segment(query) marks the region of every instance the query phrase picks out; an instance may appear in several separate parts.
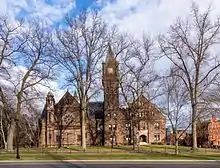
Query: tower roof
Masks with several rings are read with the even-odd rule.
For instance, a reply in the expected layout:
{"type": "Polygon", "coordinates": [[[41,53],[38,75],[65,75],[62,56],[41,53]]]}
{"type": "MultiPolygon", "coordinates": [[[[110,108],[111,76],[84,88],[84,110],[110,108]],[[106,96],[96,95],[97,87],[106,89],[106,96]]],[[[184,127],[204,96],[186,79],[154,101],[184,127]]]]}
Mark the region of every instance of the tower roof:
{"type": "Polygon", "coordinates": [[[112,50],[111,44],[109,42],[108,44],[108,52],[107,53],[106,62],[110,60],[115,60],[113,51],[112,50]]]}
{"type": "Polygon", "coordinates": [[[47,95],[48,96],[53,96],[53,94],[50,90],[47,95]]]}

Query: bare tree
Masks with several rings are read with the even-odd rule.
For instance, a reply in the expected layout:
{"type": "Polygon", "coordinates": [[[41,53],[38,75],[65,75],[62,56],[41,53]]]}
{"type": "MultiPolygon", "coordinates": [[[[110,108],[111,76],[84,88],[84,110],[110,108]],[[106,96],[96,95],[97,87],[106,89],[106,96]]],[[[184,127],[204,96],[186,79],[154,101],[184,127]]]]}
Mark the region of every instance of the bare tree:
{"type": "Polygon", "coordinates": [[[214,54],[212,49],[219,43],[220,28],[220,24],[219,19],[213,22],[210,18],[210,13],[211,11],[209,7],[204,13],[201,13],[196,5],[192,3],[191,12],[186,21],[185,20],[178,18],[175,23],[171,25],[169,31],[164,35],[160,35],[159,40],[160,48],[162,52],[171,62],[174,66],[177,71],[181,71],[181,76],[176,74],[184,83],[187,90],[189,94],[190,98],[192,113],[192,122],[193,144],[192,149],[195,150],[197,149],[196,124],[198,115],[197,106],[200,101],[200,97],[207,88],[211,87],[211,83],[219,74],[218,69],[220,65],[219,62],[218,56],[214,54]]]}
{"type": "Polygon", "coordinates": [[[10,81],[13,86],[12,88],[16,99],[15,116],[10,125],[11,128],[8,137],[9,139],[13,139],[16,130],[17,136],[16,134],[17,141],[16,139],[17,145],[16,143],[17,149],[16,158],[20,158],[19,151],[19,140],[18,142],[19,134],[19,122],[22,110],[22,107],[26,101],[27,102],[31,100],[39,99],[39,90],[37,89],[41,84],[45,86],[48,79],[51,79],[52,75],[52,69],[53,65],[50,60],[48,48],[48,44],[50,43],[51,37],[51,32],[45,31],[44,27],[35,21],[30,21],[32,22],[28,22],[28,26],[24,30],[20,32],[23,41],[26,41],[24,45],[20,48],[19,53],[13,56],[14,59],[16,59],[18,69],[18,73],[15,80],[13,77],[10,81]],[[17,125],[17,130],[15,129],[17,125]]]}
{"type": "Polygon", "coordinates": [[[57,60],[61,66],[66,69],[66,79],[67,83],[75,89],[77,93],[79,100],[81,115],[81,144],[83,149],[86,150],[86,112],[87,106],[89,99],[95,95],[99,91],[97,87],[99,82],[101,84],[100,78],[101,64],[100,64],[106,50],[108,40],[107,25],[103,21],[99,15],[95,12],[87,13],[89,12],[81,12],[78,16],[74,18],[70,17],[66,17],[66,21],[67,29],[63,30],[59,28],[56,33],[56,40],[54,41],[53,48],[55,60],[57,60]]]}
{"type": "Polygon", "coordinates": [[[164,111],[171,125],[174,138],[175,146],[175,154],[178,154],[178,147],[179,141],[182,135],[187,132],[188,127],[192,124],[188,121],[185,121],[185,116],[190,116],[189,112],[187,112],[188,101],[188,93],[186,90],[186,88],[183,83],[178,77],[173,74],[172,69],[170,73],[168,76],[164,77],[161,83],[162,83],[162,95],[160,99],[162,100],[162,109],[164,109],[164,111]],[[178,132],[179,129],[182,128],[182,122],[184,122],[184,121],[189,123],[186,123],[186,128],[184,128],[184,131],[180,132],[180,135],[178,132]]]}
{"type": "Polygon", "coordinates": [[[15,60],[12,59],[13,54],[18,53],[21,48],[26,41],[26,39],[21,39],[21,37],[19,31],[23,28],[24,22],[19,22],[13,23],[15,24],[10,23],[10,19],[6,16],[0,16],[0,74],[1,78],[3,76],[9,75],[8,71],[9,65],[13,64],[15,60]]]}
{"type": "Polygon", "coordinates": [[[129,47],[125,49],[124,54],[121,54],[121,65],[120,76],[121,74],[120,81],[120,89],[122,100],[122,104],[129,109],[126,113],[128,113],[127,118],[130,122],[125,125],[129,125],[132,136],[133,142],[133,149],[139,149],[139,138],[138,133],[140,126],[141,121],[151,121],[152,117],[149,113],[142,113],[144,105],[140,105],[140,98],[145,95],[149,100],[152,100],[150,94],[149,88],[151,87],[158,77],[153,70],[153,64],[154,46],[154,42],[149,38],[144,35],[142,41],[137,41],[131,40],[129,47]],[[146,114],[144,115],[140,117],[141,114],[146,114]]]}
{"type": "MultiPolygon", "coordinates": [[[[11,77],[9,73],[11,66],[15,64],[15,60],[12,58],[14,54],[19,53],[19,51],[22,47],[26,41],[26,39],[21,39],[20,32],[19,34],[20,31],[23,27],[23,22],[18,22],[13,24],[13,26],[10,22],[10,19],[6,16],[0,16],[0,77],[4,80],[10,79],[11,77]]],[[[4,83],[3,85],[2,83],[0,87],[1,101],[2,102],[4,109],[4,115],[10,117],[8,116],[13,117],[13,115],[8,115],[10,114],[8,113],[13,114],[14,110],[13,110],[11,105],[8,100],[8,95],[3,91],[10,88],[6,87],[8,88],[3,88],[4,83]]],[[[8,138],[7,139],[7,150],[12,152],[13,148],[13,138],[8,138]]],[[[7,137],[10,137],[13,131],[9,131],[14,128],[6,126],[6,132],[4,136],[7,135],[7,137]]],[[[12,118],[7,118],[10,123],[11,119],[12,118]]]]}
{"type": "Polygon", "coordinates": [[[1,105],[0,110],[1,110],[0,114],[1,112],[0,119],[0,125],[1,133],[0,133],[4,144],[3,144],[5,149],[7,150],[7,134],[8,132],[11,119],[12,118],[14,113],[14,109],[13,109],[11,104],[10,103],[10,102],[6,96],[3,92],[1,86],[0,88],[0,99],[1,105]]]}
{"type": "MultiPolygon", "coordinates": [[[[38,109],[28,109],[28,114],[26,114],[22,113],[20,117],[19,125],[19,133],[18,137],[19,145],[23,147],[30,147],[37,146],[38,140],[38,119],[40,112],[38,109]],[[35,111],[32,111],[33,110],[35,111]]],[[[26,106],[25,108],[27,108],[26,106]]]]}

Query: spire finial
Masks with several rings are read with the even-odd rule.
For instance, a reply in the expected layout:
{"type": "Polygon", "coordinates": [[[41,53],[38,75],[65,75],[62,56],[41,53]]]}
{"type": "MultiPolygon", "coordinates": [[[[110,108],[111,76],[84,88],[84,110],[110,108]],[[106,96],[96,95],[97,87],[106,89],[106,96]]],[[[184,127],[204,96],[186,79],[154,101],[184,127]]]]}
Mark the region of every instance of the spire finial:
{"type": "Polygon", "coordinates": [[[112,50],[112,48],[110,42],[108,42],[108,50],[107,59],[105,60],[111,59],[109,58],[114,58],[114,54],[112,50]]]}
{"type": "Polygon", "coordinates": [[[48,96],[53,96],[53,94],[50,90],[47,95],[48,96]]]}

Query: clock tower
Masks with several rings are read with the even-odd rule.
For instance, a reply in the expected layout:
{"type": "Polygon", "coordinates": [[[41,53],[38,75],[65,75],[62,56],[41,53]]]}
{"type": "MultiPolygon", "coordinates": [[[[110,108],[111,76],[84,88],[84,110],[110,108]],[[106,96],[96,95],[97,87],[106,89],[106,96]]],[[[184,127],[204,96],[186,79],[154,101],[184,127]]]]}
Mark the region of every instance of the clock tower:
{"type": "Polygon", "coordinates": [[[103,66],[102,73],[102,80],[104,91],[104,105],[105,111],[114,110],[112,109],[117,109],[119,105],[119,84],[118,63],[114,57],[113,51],[112,50],[110,45],[109,43],[108,49],[108,53],[105,61],[102,66],[103,66]]]}

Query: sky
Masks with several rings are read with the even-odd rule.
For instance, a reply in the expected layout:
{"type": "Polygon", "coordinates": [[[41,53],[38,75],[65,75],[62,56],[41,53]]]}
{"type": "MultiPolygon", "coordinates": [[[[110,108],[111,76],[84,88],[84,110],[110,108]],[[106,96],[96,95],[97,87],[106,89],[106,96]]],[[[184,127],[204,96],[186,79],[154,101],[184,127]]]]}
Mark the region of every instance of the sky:
{"type": "MultiPolygon", "coordinates": [[[[140,37],[144,31],[147,34],[155,35],[166,30],[176,17],[181,16],[186,16],[187,13],[189,13],[192,0],[0,0],[0,13],[2,14],[7,13],[12,19],[23,18],[27,18],[32,16],[36,16],[46,21],[52,25],[61,21],[66,14],[71,14],[76,15],[79,11],[91,8],[99,9],[104,19],[110,24],[118,25],[121,30],[127,31],[135,36],[140,37]]],[[[202,11],[210,5],[212,6],[213,12],[213,16],[220,15],[220,10],[217,9],[220,7],[220,0],[194,0],[193,2],[197,3],[202,11]]]]}
{"type": "MultiPolygon", "coordinates": [[[[189,14],[191,3],[194,2],[199,5],[199,6],[202,11],[206,9],[211,4],[212,11],[211,16],[215,18],[220,15],[220,1],[218,0],[149,0],[0,0],[0,14],[7,14],[12,21],[18,19],[23,18],[27,19],[31,17],[36,16],[42,19],[51,26],[61,22],[66,14],[72,14],[73,18],[76,14],[82,10],[89,9],[98,9],[101,15],[105,21],[111,25],[117,25],[121,31],[125,31],[129,33],[138,38],[141,38],[142,34],[144,33],[151,36],[155,36],[161,33],[166,32],[170,25],[178,16],[185,17],[189,14]]],[[[57,89],[57,95],[61,96],[65,91],[61,89],[59,84],[53,82],[53,86],[57,89]]],[[[163,67],[163,62],[161,64],[163,67]]],[[[49,90],[45,90],[45,92],[49,90]]]]}

